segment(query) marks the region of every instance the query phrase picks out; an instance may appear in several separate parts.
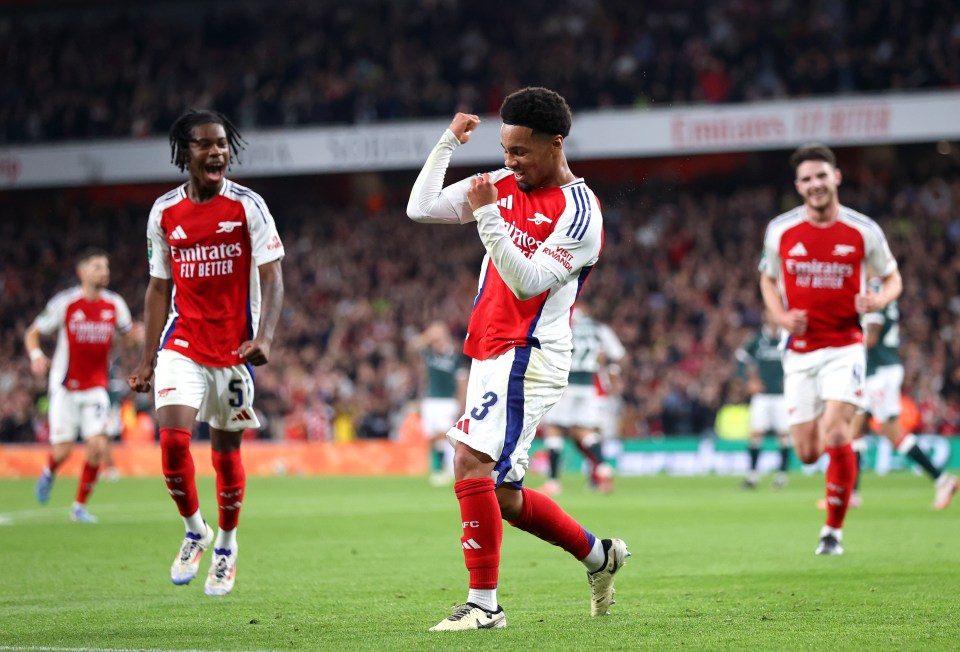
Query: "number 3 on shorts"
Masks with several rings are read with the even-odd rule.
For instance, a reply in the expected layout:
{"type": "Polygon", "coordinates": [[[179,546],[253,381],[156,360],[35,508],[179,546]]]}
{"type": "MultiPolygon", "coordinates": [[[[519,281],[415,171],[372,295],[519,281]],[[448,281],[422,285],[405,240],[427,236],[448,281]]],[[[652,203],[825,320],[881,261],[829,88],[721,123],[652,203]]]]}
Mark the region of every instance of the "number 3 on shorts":
{"type": "Polygon", "coordinates": [[[228,385],[228,389],[232,396],[228,401],[228,405],[233,408],[239,408],[243,406],[243,387],[244,389],[243,381],[239,379],[233,379],[228,385]]]}
{"type": "Polygon", "coordinates": [[[479,408],[474,408],[471,412],[471,417],[477,420],[481,420],[487,416],[490,407],[497,403],[498,399],[498,395],[492,392],[486,392],[483,396],[484,401],[479,408]]]}

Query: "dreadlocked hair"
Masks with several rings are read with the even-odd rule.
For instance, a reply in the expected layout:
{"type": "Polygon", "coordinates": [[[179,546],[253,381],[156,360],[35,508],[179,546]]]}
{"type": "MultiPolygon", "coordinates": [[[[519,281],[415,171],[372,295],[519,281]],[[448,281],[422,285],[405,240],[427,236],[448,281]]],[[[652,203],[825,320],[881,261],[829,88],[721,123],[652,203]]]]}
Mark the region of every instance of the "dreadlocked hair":
{"type": "Polygon", "coordinates": [[[233,123],[220,112],[202,109],[190,109],[181,115],[172,125],[169,132],[169,139],[171,150],[171,162],[175,164],[180,171],[185,171],[189,158],[189,145],[193,137],[192,129],[199,125],[212,123],[219,124],[224,127],[231,155],[239,162],[239,152],[243,150],[246,143],[233,123]]]}

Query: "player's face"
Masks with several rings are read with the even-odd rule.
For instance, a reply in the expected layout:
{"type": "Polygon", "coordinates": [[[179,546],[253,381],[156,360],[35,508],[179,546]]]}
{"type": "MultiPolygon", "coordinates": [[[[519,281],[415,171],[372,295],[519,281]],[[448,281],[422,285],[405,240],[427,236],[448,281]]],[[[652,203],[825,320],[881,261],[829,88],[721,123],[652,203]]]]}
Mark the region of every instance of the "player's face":
{"type": "Polygon", "coordinates": [[[83,284],[92,286],[99,289],[103,289],[107,287],[109,283],[109,263],[107,258],[103,256],[93,256],[82,263],[78,268],[78,276],[83,284]]]}
{"type": "Polygon", "coordinates": [[[519,189],[525,192],[544,186],[546,181],[557,173],[561,140],[560,136],[552,137],[534,134],[532,128],[505,124],[501,128],[501,143],[504,151],[505,165],[514,173],[519,189]]]}
{"type": "Polygon", "coordinates": [[[230,150],[224,127],[217,123],[205,123],[194,127],[189,145],[189,161],[188,168],[192,181],[198,189],[216,190],[220,188],[230,161],[230,150]]]}
{"type": "Polygon", "coordinates": [[[837,201],[837,189],[841,181],[840,171],[829,163],[822,161],[812,160],[802,162],[797,168],[796,173],[795,186],[807,206],[815,210],[822,211],[837,201]]]}

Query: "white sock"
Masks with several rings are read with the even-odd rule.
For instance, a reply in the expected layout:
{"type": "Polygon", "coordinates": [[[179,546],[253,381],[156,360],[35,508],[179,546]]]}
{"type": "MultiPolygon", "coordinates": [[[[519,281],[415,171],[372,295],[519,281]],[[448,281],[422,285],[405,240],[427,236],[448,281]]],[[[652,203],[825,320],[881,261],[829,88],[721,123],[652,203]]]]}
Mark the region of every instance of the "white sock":
{"type": "Polygon", "coordinates": [[[897,451],[902,455],[906,455],[913,447],[917,445],[917,438],[914,434],[909,434],[904,437],[897,447],[897,451]]]}
{"type": "Polygon", "coordinates": [[[832,534],[838,541],[842,541],[842,529],[838,528],[833,528],[827,525],[824,525],[819,533],[821,538],[830,534],[832,534]]]}
{"type": "Polygon", "coordinates": [[[206,525],[198,509],[194,514],[183,518],[185,526],[187,532],[204,536],[206,533],[206,525]]]}
{"type": "Polygon", "coordinates": [[[216,539],[215,548],[233,550],[236,548],[236,529],[228,530],[219,529],[216,539]]]}
{"type": "Polygon", "coordinates": [[[497,610],[498,605],[496,593],[496,589],[477,589],[469,588],[467,601],[484,609],[492,612],[497,610]]]}
{"type": "Polygon", "coordinates": [[[581,560],[588,571],[592,573],[598,571],[605,565],[606,559],[606,553],[604,550],[601,539],[595,538],[594,544],[591,550],[586,557],[581,560]]]}

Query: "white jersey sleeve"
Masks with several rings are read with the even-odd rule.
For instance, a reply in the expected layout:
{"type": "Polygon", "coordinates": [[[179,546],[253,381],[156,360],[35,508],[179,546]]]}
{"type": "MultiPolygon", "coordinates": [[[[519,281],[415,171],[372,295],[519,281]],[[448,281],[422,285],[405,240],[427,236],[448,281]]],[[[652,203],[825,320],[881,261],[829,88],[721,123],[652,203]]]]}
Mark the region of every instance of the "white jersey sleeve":
{"type": "Polygon", "coordinates": [[[567,205],[555,228],[530,259],[526,258],[507,233],[497,204],[483,206],[474,211],[481,240],[500,275],[519,300],[527,300],[549,289],[563,285],[577,276],[583,267],[594,264],[598,259],[602,243],[602,219],[596,198],[580,183],[584,193],[574,189],[575,200],[568,199],[567,205]]]}
{"type": "Polygon", "coordinates": [[[760,272],[773,279],[779,279],[781,266],[781,261],[779,251],[779,246],[781,230],[768,227],[765,234],[762,253],[758,268],[760,272]]]}
{"type": "Polygon", "coordinates": [[[870,229],[864,230],[865,248],[865,259],[868,264],[881,278],[885,278],[894,272],[898,267],[897,261],[892,254],[888,242],[878,225],[875,229],[870,229]]]}
{"type": "Polygon", "coordinates": [[[116,313],[116,330],[122,333],[128,333],[132,327],[132,318],[130,310],[125,300],[118,294],[112,291],[106,290],[102,290],[104,296],[110,300],[115,307],[116,313]]]}
{"type": "Polygon", "coordinates": [[[163,279],[171,279],[172,277],[169,245],[160,225],[164,205],[159,199],[153,206],[149,215],[147,227],[147,248],[149,272],[150,276],[163,279]]]}
{"type": "Polygon", "coordinates": [[[605,324],[598,323],[598,333],[601,351],[606,357],[609,362],[617,362],[623,359],[626,355],[626,350],[621,341],[611,327],[605,324]]]}
{"type": "Polygon", "coordinates": [[[251,244],[252,258],[255,268],[283,258],[286,253],[278,233],[274,219],[262,197],[253,191],[238,185],[234,184],[246,214],[251,244]]]}
{"type": "Polygon", "coordinates": [[[567,205],[554,230],[534,254],[532,262],[550,271],[561,284],[578,274],[583,267],[595,264],[599,256],[602,245],[602,214],[596,198],[583,182],[565,188],[564,192],[567,199],[567,205]]]}
{"type": "Polygon", "coordinates": [[[46,305],[43,311],[34,319],[33,326],[43,335],[48,336],[56,332],[64,324],[66,316],[66,309],[69,303],[71,297],[75,295],[74,289],[58,292],[46,305]]]}
{"type": "Polygon", "coordinates": [[[454,150],[461,144],[451,130],[447,129],[428,157],[412,188],[407,207],[407,216],[416,222],[431,223],[464,224],[474,221],[474,217],[467,198],[470,182],[470,177],[445,188],[443,187],[444,177],[454,150]]]}

